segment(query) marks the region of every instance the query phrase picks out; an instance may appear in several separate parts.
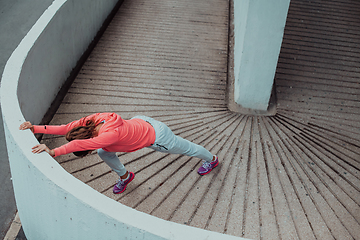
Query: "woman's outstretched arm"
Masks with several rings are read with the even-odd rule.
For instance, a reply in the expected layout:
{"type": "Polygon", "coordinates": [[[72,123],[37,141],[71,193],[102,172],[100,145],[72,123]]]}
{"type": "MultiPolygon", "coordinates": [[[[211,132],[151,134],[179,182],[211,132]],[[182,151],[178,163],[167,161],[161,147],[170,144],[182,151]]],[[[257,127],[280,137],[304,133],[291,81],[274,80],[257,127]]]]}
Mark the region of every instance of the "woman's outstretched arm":
{"type": "Polygon", "coordinates": [[[82,126],[86,125],[86,120],[88,120],[92,118],[95,114],[88,116],[82,118],[78,120],[73,121],[65,125],[33,125],[28,121],[21,124],[19,129],[22,130],[30,129],[34,133],[50,134],[57,135],[64,135],[73,128],[77,126],[82,126]]]}

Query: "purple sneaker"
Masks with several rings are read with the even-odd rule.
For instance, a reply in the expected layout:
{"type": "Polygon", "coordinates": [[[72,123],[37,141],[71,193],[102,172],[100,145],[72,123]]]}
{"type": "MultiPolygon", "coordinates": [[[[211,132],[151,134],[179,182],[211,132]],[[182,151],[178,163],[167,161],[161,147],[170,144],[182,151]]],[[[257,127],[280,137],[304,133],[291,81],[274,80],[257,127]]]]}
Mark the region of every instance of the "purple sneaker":
{"type": "Polygon", "coordinates": [[[129,183],[134,179],[135,174],[133,172],[129,172],[129,178],[125,181],[124,181],[121,179],[118,180],[113,189],[113,193],[115,194],[119,194],[125,191],[128,184],[129,183]]]}
{"type": "Polygon", "coordinates": [[[215,156],[215,160],[211,162],[209,162],[203,161],[203,165],[198,169],[198,172],[200,175],[204,175],[210,173],[214,167],[215,168],[219,163],[218,158],[219,157],[215,156]]]}

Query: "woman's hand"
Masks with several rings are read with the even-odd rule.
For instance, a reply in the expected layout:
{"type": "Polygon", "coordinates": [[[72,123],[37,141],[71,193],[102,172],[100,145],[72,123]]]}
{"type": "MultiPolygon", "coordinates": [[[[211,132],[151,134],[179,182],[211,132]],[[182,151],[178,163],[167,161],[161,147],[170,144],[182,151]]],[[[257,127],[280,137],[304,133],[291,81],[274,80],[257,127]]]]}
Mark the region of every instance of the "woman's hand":
{"type": "Polygon", "coordinates": [[[19,128],[20,130],[24,130],[29,129],[34,133],[34,126],[28,121],[23,123],[22,123],[19,128]]]}
{"type": "Polygon", "coordinates": [[[37,154],[42,152],[44,151],[46,152],[53,157],[55,156],[55,154],[54,150],[49,149],[45,144],[39,144],[37,145],[32,148],[32,152],[34,153],[38,153],[37,154]]]}
{"type": "MultiPolygon", "coordinates": [[[[38,144],[32,148],[32,152],[38,154],[44,151],[46,152],[53,157],[55,156],[55,154],[54,150],[49,149],[45,144],[38,144]]],[[[28,121],[23,123],[22,123],[19,128],[20,130],[24,130],[29,129],[34,133],[34,126],[28,121]]]]}

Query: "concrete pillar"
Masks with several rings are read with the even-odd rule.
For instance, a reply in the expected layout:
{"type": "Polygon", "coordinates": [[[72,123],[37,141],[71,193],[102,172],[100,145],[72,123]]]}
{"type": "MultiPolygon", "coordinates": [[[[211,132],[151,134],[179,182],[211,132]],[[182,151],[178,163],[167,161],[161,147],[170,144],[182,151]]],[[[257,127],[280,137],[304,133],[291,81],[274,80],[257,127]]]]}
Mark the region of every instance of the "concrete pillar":
{"type": "Polygon", "coordinates": [[[234,30],[234,47],[233,51],[234,67],[234,81],[233,86],[234,90],[233,101],[241,107],[247,109],[257,110],[265,113],[268,109],[278,58],[280,51],[290,0],[233,0],[233,8],[234,14],[233,18],[234,30]]]}

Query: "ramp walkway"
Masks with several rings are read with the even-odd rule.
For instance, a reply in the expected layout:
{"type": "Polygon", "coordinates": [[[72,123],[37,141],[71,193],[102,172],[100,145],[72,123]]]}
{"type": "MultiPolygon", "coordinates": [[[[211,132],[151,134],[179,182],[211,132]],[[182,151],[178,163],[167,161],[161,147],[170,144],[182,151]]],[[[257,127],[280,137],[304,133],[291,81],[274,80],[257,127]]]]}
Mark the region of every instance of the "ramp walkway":
{"type": "MultiPolygon", "coordinates": [[[[125,205],[160,218],[175,222],[222,233],[253,239],[360,239],[360,47],[360,2],[351,0],[308,1],[296,0],[291,1],[282,47],[275,79],[277,100],[277,113],[273,116],[253,116],[230,112],[227,108],[226,98],[228,54],[229,2],[225,0],[209,0],[203,1],[125,0],[115,17],[83,66],[50,124],[64,124],[95,112],[115,112],[128,119],[136,115],[146,115],[166,123],[177,135],[202,145],[218,156],[221,164],[208,175],[200,177],[196,172],[201,160],[177,155],[169,155],[145,149],[132,153],[119,153],[120,160],[137,175],[124,194],[114,195],[111,190],[118,176],[94,153],[85,158],[75,158],[72,154],[55,158],[71,174],[105,195],[125,205]]],[[[61,136],[44,136],[43,141],[51,147],[55,147],[66,142],[61,136]]]]}

